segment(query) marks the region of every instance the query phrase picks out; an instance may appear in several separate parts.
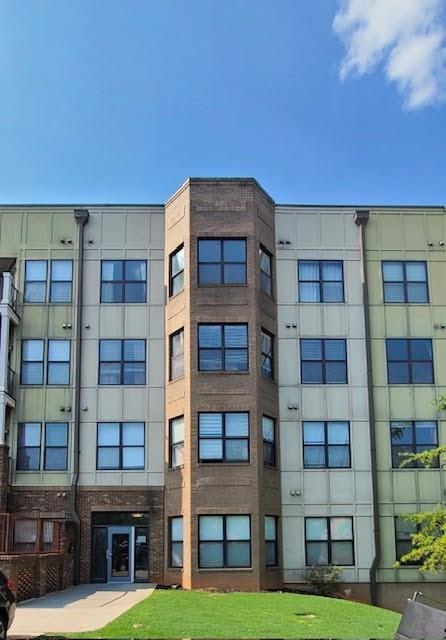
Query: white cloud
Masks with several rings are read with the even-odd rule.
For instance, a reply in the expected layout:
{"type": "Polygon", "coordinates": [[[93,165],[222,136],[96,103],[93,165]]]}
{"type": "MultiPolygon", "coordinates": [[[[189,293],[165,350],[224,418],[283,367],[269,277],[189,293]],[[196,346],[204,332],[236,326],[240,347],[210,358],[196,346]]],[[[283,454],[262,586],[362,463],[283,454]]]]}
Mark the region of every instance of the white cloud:
{"type": "Polygon", "coordinates": [[[395,83],[403,97],[405,109],[415,109],[446,101],[446,33],[445,0],[341,0],[341,4],[333,23],[333,29],[343,42],[346,50],[340,69],[340,75],[343,80],[350,76],[360,76],[372,72],[381,64],[384,68],[386,78],[395,83]]]}

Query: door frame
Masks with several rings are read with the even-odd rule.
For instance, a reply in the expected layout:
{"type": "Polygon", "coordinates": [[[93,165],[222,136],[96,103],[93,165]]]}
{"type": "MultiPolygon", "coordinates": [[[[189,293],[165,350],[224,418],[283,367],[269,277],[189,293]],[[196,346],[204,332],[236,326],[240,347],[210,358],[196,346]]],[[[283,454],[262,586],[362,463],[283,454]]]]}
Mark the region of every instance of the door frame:
{"type": "Polygon", "coordinates": [[[107,564],[107,583],[117,583],[119,582],[134,583],[134,560],[135,538],[135,527],[131,525],[124,525],[118,526],[107,526],[108,535],[106,556],[107,564]],[[114,534],[128,534],[129,538],[128,561],[129,575],[124,577],[114,577],[112,574],[112,561],[113,557],[112,544],[112,539],[114,534]]]}

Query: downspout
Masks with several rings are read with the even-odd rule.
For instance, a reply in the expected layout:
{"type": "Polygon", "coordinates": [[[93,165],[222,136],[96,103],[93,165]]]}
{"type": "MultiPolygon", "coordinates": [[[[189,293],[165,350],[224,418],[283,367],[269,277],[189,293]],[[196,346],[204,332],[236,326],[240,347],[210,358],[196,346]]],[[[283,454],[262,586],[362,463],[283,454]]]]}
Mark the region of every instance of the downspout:
{"type": "Polygon", "coordinates": [[[370,321],[367,265],[366,250],[366,226],[369,220],[369,210],[357,210],[354,216],[354,222],[359,227],[360,235],[360,249],[362,290],[366,355],[366,366],[369,420],[369,436],[371,463],[371,470],[373,517],[373,530],[375,553],[370,569],[370,591],[372,604],[376,605],[378,600],[376,576],[380,561],[380,541],[378,487],[377,462],[376,455],[376,434],[373,387],[372,355],[370,321]]]}
{"type": "Polygon", "coordinates": [[[74,572],[73,579],[75,585],[80,583],[80,546],[81,526],[76,497],[79,474],[80,416],[81,404],[80,400],[82,359],[82,339],[83,298],[84,236],[84,228],[89,218],[89,212],[85,209],[74,209],[74,216],[77,226],[77,244],[78,248],[76,314],[75,332],[76,338],[75,359],[74,413],[73,430],[73,470],[70,495],[70,513],[75,526],[74,563],[74,572]]]}

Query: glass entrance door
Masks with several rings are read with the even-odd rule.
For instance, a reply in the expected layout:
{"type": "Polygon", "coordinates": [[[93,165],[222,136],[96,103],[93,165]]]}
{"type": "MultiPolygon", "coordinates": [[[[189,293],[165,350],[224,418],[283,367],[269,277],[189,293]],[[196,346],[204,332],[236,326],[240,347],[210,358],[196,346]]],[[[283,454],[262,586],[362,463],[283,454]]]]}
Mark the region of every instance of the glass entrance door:
{"type": "Polygon", "coordinates": [[[134,578],[134,569],[133,552],[134,544],[133,535],[134,529],[131,527],[117,527],[108,527],[107,575],[108,582],[133,582],[134,578]]]}

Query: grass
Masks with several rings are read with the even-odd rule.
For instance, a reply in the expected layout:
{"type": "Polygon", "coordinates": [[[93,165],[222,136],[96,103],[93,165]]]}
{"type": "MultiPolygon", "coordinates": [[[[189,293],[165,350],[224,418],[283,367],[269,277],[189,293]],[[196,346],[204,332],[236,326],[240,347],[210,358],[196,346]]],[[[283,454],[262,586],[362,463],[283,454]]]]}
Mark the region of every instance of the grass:
{"type": "Polygon", "coordinates": [[[76,635],[70,633],[70,637],[83,638],[234,638],[241,639],[262,638],[266,639],[275,638],[289,639],[294,638],[393,638],[401,616],[388,610],[348,601],[315,596],[284,593],[224,593],[197,591],[156,590],[152,595],[100,630],[76,635]]]}

